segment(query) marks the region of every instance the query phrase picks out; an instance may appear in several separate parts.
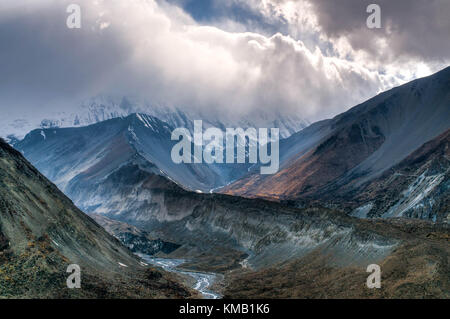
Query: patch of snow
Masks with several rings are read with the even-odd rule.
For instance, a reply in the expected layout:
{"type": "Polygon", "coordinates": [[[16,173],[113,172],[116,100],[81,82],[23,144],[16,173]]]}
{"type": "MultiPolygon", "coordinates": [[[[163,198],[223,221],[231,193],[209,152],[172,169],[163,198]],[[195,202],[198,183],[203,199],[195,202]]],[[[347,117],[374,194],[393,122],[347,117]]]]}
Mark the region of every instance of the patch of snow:
{"type": "Polygon", "coordinates": [[[388,250],[393,248],[398,245],[394,244],[386,245],[380,245],[372,242],[366,243],[359,243],[358,241],[357,245],[361,248],[367,249],[368,248],[372,248],[378,250],[388,250]]]}
{"type": "Polygon", "coordinates": [[[351,214],[349,215],[351,216],[359,218],[367,218],[368,213],[372,210],[373,206],[374,206],[372,202],[370,202],[365,205],[359,207],[353,210],[351,214]]]}
{"type": "Polygon", "coordinates": [[[137,142],[139,141],[139,140],[135,133],[133,128],[130,125],[128,128],[128,132],[129,131],[131,135],[133,140],[137,142]]]}
{"type": "Polygon", "coordinates": [[[407,211],[413,209],[418,208],[422,205],[421,201],[425,198],[444,180],[445,174],[441,174],[426,176],[426,171],[425,171],[410,184],[408,188],[402,192],[402,198],[392,207],[388,211],[381,216],[386,218],[395,217],[400,217],[404,215],[407,211]]]}

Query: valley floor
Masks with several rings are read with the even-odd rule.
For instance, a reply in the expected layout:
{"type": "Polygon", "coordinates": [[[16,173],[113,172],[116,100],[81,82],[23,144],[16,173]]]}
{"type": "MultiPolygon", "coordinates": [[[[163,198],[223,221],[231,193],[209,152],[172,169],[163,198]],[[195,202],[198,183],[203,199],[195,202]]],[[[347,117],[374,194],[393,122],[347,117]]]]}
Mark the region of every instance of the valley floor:
{"type": "Polygon", "coordinates": [[[181,269],[182,266],[185,261],[182,259],[160,258],[150,256],[141,254],[138,254],[142,259],[152,265],[163,268],[166,271],[171,272],[185,276],[190,278],[192,288],[200,293],[203,298],[208,299],[217,299],[222,298],[220,294],[211,290],[211,286],[218,280],[219,275],[212,273],[208,273],[196,271],[189,271],[181,269]]]}
{"type": "Polygon", "coordinates": [[[379,261],[381,272],[381,289],[370,289],[365,285],[369,274],[363,266],[357,264],[342,266],[337,263],[335,256],[318,249],[301,258],[281,263],[267,268],[253,269],[246,264],[244,259],[235,255],[231,261],[226,258],[222,260],[224,264],[235,264],[240,261],[241,267],[222,268],[219,279],[214,282],[214,274],[201,272],[211,270],[210,263],[218,258],[213,255],[203,256],[202,260],[191,260],[187,263],[180,259],[158,258],[141,255],[146,261],[169,271],[190,276],[197,280],[190,285],[201,292],[203,298],[211,298],[222,297],[226,299],[249,298],[287,299],[296,298],[340,298],[441,298],[450,299],[450,234],[448,225],[438,225],[422,221],[402,219],[374,220],[363,221],[364,227],[391,234],[402,241],[388,256],[379,261]],[[182,268],[176,268],[183,264],[182,268]]]}

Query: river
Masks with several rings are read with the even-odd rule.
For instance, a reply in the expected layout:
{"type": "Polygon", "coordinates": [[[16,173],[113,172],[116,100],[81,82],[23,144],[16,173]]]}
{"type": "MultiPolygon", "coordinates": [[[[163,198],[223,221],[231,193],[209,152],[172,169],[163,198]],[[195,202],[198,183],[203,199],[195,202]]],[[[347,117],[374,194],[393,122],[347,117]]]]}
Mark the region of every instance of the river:
{"type": "Polygon", "coordinates": [[[186,262],[184,259],[179,259],[159,258],[139,253],[138,256],[148,263],[152,265],[160,267],[167,271],[185,275],[192,277],[195,281],[195,284],[192,288],[198,291],[202,294],[205,299],[220,299],[221,295],[209,289],[214,282],[218,277],[213,273],[207,273],[191,271],[181,270],[176,268],[186,262]]]}

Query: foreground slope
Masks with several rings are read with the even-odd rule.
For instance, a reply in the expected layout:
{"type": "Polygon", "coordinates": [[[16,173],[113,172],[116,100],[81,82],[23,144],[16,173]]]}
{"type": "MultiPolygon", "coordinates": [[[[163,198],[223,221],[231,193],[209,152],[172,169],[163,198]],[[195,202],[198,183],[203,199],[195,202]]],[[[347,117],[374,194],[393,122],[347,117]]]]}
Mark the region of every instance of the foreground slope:
{"type": "Polygon", "coordinates": [[[0,139],[0,297],[40,298],[69,297],[189,297],[189,292],[164,274],[144,266],[136,257],[90,218],[75,207],[70,200],[23,158],[21,154],[0,139]],[[69,264],[79,264],[82,272],[81,289],[67,289],[66,284],[67,275],[66,270],[69,264]]]}

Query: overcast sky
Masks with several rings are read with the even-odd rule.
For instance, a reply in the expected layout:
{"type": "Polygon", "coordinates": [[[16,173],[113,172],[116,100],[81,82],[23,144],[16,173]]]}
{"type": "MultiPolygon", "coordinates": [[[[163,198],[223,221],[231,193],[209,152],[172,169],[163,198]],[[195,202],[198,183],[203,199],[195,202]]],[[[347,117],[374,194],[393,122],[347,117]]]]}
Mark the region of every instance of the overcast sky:
{"type": "Polygon", "coordinates": [[[382,29],[368,29],[366,7],[374,0],[297,0],[157,0],[0,0],[0,106],[3,116],[44,113],[49,110],[70,108],[93,96],[104,94],[138,96],[156,104],[199,110],[213,114],[226,112],[237,115],[258,110],[294,113],[312,121],[330,117],[387,89],[418,77],[428,75],[450,64],[450,0],[377,0],[381,7],[382,29]],[[81,5],[82,29],[68,29],[66,7],[72,3],[81,5]]]}

